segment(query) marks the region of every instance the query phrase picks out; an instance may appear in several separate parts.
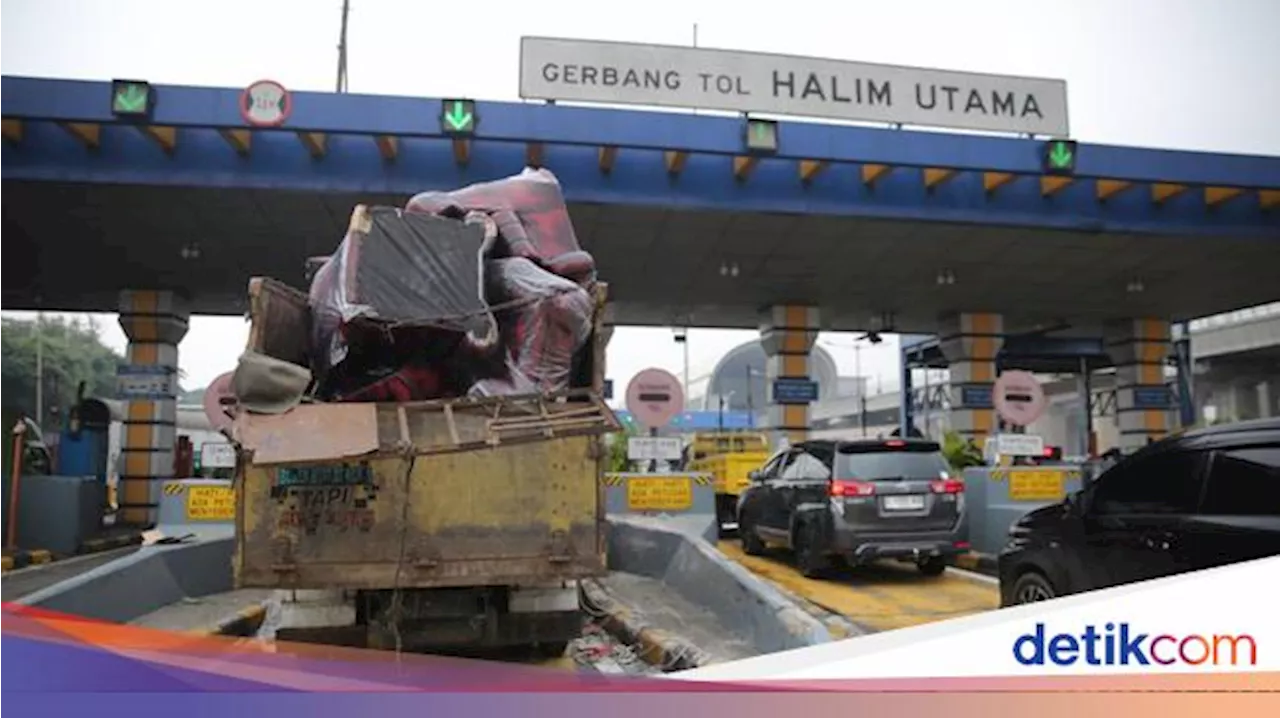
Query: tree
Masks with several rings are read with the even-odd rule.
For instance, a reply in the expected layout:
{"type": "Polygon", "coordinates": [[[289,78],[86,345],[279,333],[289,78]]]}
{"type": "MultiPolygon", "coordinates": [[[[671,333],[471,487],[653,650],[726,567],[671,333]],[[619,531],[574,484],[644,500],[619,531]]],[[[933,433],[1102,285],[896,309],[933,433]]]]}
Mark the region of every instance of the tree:
{"type": "Polygon", "coordinates": [[[958,433],[951,430],[945,433],[942,445],[942,452],[948,462],[955,471],[962,471],[967,467],[980,466],[984,464],[982,452],[972,441],[963,437],[958,433]]]}
{"type": "Polygon", "coordinates": [[[21,411],[32,417],[36,416],[37,337],[41,337],[43,360],[43,422],[37,422],[45,431],[58,429],[60,418],[75,401],[79,382],[85,382],[85,396],[115,397],[117,367],[125,359],[100,341],[95,321],[88,319],[52,317],[34,321],[3,318],[0,334],[0,367],[4,409],[21,411]]]}

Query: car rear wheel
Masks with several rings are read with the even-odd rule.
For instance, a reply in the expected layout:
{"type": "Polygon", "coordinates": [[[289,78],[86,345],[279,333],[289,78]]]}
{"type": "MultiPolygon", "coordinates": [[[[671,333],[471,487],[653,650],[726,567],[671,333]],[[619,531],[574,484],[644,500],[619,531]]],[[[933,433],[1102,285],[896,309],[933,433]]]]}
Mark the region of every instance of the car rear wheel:
{"type": "Polygon", "coordinates": [[[793,546],[797,567],[802,575],[807,578],[819,578],[830,566],[826,554],[822,551],[821,540],[816,526],[812,521],[808,521],[797,528],[795,540],[793,546]]]}
{"type": "Polygon", "coordinates": [[[761,556],[765,551],[766,547],[764,543],[757,534],[753,523],[745,515],[739,518],[738,532],[742,547],[744,553],[750,556],[761,556]]]}
{"type": "Polygon", "coordinates": [[[1056,591],[1050,582],[1042,575],[1033,571],[1029,571],[1018,577],[1014,584],[1012,591],[1012,605],[1020,605],[1049,600],[1056,597],[1056,591]]]}
{"type": "Polygon", "coordinates": [[[947,560],[943,557],[932,557],[922,560],[917,563],[917,567],[921,574],[931,577],[936,577],[942,575],[947,567],[947,560]]]}

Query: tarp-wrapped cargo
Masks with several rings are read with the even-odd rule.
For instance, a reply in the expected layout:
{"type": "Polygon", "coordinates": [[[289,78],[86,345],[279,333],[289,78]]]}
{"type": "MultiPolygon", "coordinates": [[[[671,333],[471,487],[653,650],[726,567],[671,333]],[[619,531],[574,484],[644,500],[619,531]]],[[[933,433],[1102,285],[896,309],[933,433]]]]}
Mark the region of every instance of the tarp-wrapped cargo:
{"type": "Polygon", "coordinates": [[[571,281],[542,269],[528,259],[515,257],[489,261],[486,265],[486,293],[495,306],[504,306],[497,313],[504,351],[505,377],[480,379],[471,388],[469,394],[483,396],[549,392],[568,386],[575,357],[590,335],[593,302],[588,292],[571,281]]]}
{"type": "Polygon", "coordinates": [[[352,342],[347,327],[373,322],[384,327],[432,328],[464,334],[466,343],[479,350],[489,349],[497,341],[497,328],[483,293],[483,260],[497,233],[494,224],[484,214],[472,213],[462,221],[421,214],[411,214],[389,207],[356,207],[346,236],[335,253],[318,271],[312,281],[310,299],[313,321],[313,361],[317,375],[326,376],[329,369],[346,359],[352,342]]]}
{"type": "Polygon", "coordinates": [[[497,226],[500,246],[495,248],[495,257],[522,257],[533,261],[557,275],[565,277],[585,286],[595,280],[594,260],[579,245],[557,180],[549,170],[529,168],[516,177],[471,186],[451,192],[425,192],[412,197],[405,207],[410,212],[457,216],[472,211],[484,212],[493,218],[497,226]]]}
{"type": "Polygon", "coordinates": [[[390,208],[357,208],[346,236],[333,257],[308,259],[312,334],[310,364],[317,381],[316,397],[331,401],[409,401],[451,397],[553,392],[567,388],[577,355],[590,333],[594,263],[590,255],[579,248],[558,183],[550,171],[530,169],[515,177],[471,186],[454,192],[430,192],[416,195],[403,211],[390,208]]]}

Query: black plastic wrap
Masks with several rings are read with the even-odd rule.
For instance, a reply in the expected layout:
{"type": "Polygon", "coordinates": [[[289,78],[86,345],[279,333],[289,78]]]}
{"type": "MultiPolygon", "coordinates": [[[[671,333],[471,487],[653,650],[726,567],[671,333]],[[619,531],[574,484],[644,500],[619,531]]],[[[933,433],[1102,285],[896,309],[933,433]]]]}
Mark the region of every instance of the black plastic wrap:
{"type": "Polygon", "coordinates": [[[357,208],[349,231],[337,250],[313,276],[309,298],[313,316],[312,355],[320,378],[346,359],[356,338],[404,331],[420,335],[426,327],[459,334],[469,349],[483,351],[492,348],[498,338],[497,327],[484,295],[483,259],[496,238],[496,225],[483,213],[467,213],[464,220],[408,212],[388,207],[357,208]]]}
{"type": "Polygon", "coordinates": [[[549,170],[527,168],[519,175],[491,182],[478,184],[450,192],[423,192],[411,198],[405,207],[408,212],[455,216],[470,211],[485,212],[496,224],[500,247],[495,249],[495,256],[521,257],[532,260],[547,270],[585,286],[596,280],[594,261],[590,254],[582,250],[577,240],[558,180],[549,170]]]}
{"type": "Polygon", "coordinates": [[[486,263],[486,293],[496,310],[504,350],[505,376],[480,379],[472,385],[469,393],[474,396],[485,396],[552,392],[568,388],[575,356],[585,344],[592,330],[594,303],[590,294],[572,281],[542,269],[529,259],[516,257],[492,260],[486,263]]]}

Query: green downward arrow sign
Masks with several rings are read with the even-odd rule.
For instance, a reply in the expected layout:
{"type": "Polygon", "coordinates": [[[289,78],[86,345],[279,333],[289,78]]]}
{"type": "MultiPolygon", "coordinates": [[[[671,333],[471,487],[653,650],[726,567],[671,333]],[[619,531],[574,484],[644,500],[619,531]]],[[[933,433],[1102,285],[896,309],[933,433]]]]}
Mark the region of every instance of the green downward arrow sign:
{"type": "Polygon", "coordinates": [[[466,130],[471,126],[473,119],[473,113],[468,111],[465,103],[461,101],[453,101],[450,107],[443,116],[449,128],[454,131],[462,131],[466,130]]]}
{"type": "Polygon", "coordinates": [[[1059,169],[1065,168],[1070,166],[1073,156],[1072,151],[1067,147],[1066,143],[1060,142],[1056,142],[1050,152],[1049,159],[1051,164],[1054,168],[1059,169]]]}
{"type": "Polygon", "coordinates": [[[118,112],[133,113],[143,111],[146,107],[148,99],[148,94],[145,89],[137,85],[129,85],[117,93],[115,103],[116,108],[118,112]]]}

